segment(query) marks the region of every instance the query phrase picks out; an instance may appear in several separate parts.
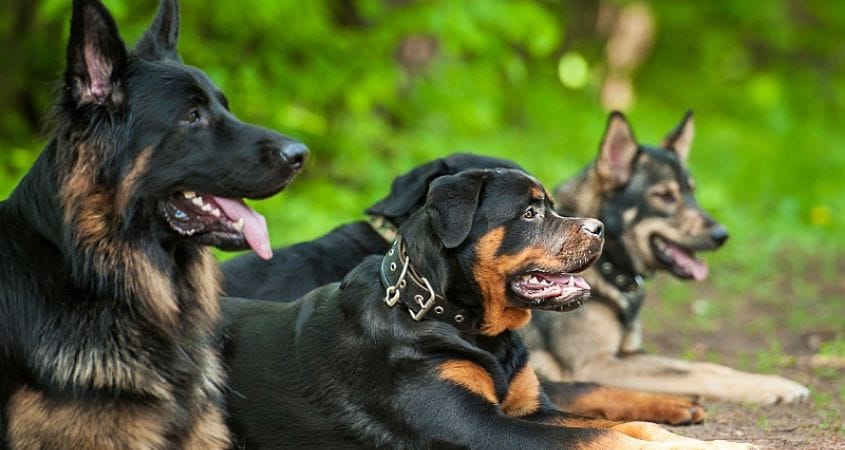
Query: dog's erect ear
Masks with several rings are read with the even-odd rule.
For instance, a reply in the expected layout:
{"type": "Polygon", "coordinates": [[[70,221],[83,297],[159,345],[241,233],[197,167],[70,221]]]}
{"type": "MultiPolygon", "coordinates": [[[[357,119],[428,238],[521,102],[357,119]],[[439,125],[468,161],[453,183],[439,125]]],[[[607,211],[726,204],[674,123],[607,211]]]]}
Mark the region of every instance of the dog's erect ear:
{"type": "Polygon", "coordinates": [[[623,115],[619,111],[615,111],[610,114],[606,131],[601,143],[600,152],[596,164],[596,171],[601,183],[603,190],[608,191],[616,189],[627,184],[632,174],[634,161],[638,153],[639,149],[630,126],[623,115]]]}
{"type": "Polygon", "coordinates": [[[65,87],[75,105],[90,104],[108,106],[121,105],[125,99],[124,82],[128,61],[127,50],[118,32],[115,21],[99,0],[74,0],[70,36],[67,49],[67,67],[65,75],[65,87]]]}
{"type": "Polygon", "coordinates": [[[410,214],[423,206],[430,184],[435,178],[450,173],[447,164],[441,159],[437,159],[415,168],[409,172],[394,179],[392,183],[389,195],[370,207],[365,212],[370,215],[382,216],[391,221],[394,225],[398,226],[408,218],[410,214]]]}
{"type": "Polygon", "coordinates": [[[460,245],[466,239],[469,234],[478,205],[480,194],[484,180],[481,174],[471,172],[455,175],[443,176],[434,180],[429,190],[425,206],[435,232],[439,237],[445,248],[454,248],[460,245]]]}
{"type": "Polygon", "coordinates": [[[690,152],[695,130],[692,109],[685,114],[681,122],[664,140],[662,146],[665,149],[675,152],[682,163],[686,162],[690,152]]]}
{"type": "Polygon", "coordinates": [[[178,0],[162,0],[159,6],[158,11],[149,28],[137,44],[134,52],[141,58],[151,61],[168,60],[181,61],[177,51],[177,46],[179,27],[179,5],[178,0]]]}

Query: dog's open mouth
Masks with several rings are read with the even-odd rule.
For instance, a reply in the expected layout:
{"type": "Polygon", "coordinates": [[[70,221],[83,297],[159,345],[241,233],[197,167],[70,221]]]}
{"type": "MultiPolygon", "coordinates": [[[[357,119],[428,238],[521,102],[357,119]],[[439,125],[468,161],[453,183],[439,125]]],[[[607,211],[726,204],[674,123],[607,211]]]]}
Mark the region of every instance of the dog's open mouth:
{"type": "Polygon", "coordinates": [[[678,277],[687,279],[702,280],[706,278],[708,274],[708,268],[707,263],[696,258],[693,250],[684,247],[660,236],[656,235],[652,237],[651,242],[655,255],[678,277]]]}
{"type": "Polygon", "coordinates": [[[529,308],[560,311],[567,311],[579,308],[589,296],[590,286],[582,277],[567,273],[552,273],[541,271],[532,271],[519,275],[510,282],[510,288],[529,308]]]}
{"type": "Polygon", "coordinates": [[[161,212],[173,230],[183,236],[190,236],[204,244],[215,246],[224,250],[239,250],[250,248],[263,259],[270,259],[272,254],[266,222],[263,216],[250,208],[240,199],[223,198],[191,191],[183,191],[175,194],[160,203],[161,212]]]}

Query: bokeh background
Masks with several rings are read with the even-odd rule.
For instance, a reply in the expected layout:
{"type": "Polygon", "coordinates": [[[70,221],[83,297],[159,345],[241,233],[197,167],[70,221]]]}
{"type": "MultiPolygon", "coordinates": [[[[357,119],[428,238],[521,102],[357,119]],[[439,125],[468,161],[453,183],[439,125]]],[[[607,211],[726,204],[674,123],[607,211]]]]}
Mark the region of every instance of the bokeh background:
{"type": "MultiPolygon", "coordinates": [[[[845,149],[845,3],[821,0],[732,1],[510,0],[183,0],[180,49],[186,63],[203,68],[229,96],[232,110],[243,119],[274,128],[308,143],[313,153],[304,173],[281,196],[254,204],[269,220],[274,245],[311,239],[344,222],[361,218],[363,209],[386,193],[391,179],[419,163],[457,151],[470,151],[514,159],[551,186],[571,176],[594,157],[610,109],[624,110],[641,142],[656,144],[692,108],[698,128],[689,164],[697,181],[699,202],[727,226],[733,235],[725,248],[710,256],[712,277],[706,284],[683,284],[662,276],[653,285],[655,310],[646,314],[655,349],[728,362],[750,370],[790,371],[808,384],[841,386],[845,354],[845,284],[841,276],[845,263],[845,149]],[[821,357],[834,363],[820,366],[805,359],[821,357]],[[721,345],[715,337],[732,337],[721,345]]],[[[70,0],[3,0],[0,23],[0,199],[10,192],[45,144],[40,122],[50,105],[54,82],[61,77],[70,10],[70,0]]],[[[130,44],[141,35],[157,5],[155,0],[105,0],[130,44]]],[[[821,421],[812,426],[841,431],[845,387],[813,390],[821,421]]]]}

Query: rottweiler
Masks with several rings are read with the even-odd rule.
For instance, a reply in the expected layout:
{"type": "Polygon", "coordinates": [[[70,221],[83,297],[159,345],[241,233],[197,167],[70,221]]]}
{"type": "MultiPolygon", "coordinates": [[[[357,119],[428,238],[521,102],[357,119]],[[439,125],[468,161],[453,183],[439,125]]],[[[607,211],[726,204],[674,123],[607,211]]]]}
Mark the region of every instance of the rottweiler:
{"type": "MultiPolygon", "coordinates": [[[[437,177],[454,174],[470,169],[503,168],[525,171],[517,164],[508,160],[473,154],[459,153],[425,163],[394,179],[389,194],[365,210],[371,220],[356,222],[340,226],[318,239],[273,250],[273,259],[268,261],[250,253],[223,264],[225,293],[231,296],[279,301],[292,301],[321,285],[339,281],[368,255],[382,255],[387,252],[396,235],[397,228],[415,211],[424,205],[430,183],[437,177]]],[[[700,423],[705,417],[704,407],[690,399],[608,387],[593,383],[544,381],[544,387],[559,408],[582,415],[617,420],[644,420],[674,424],[700,423]]]]}
{"type": "Polygon", "coordinates": [[[261,198],[277,193],[300,171],[308,153],[306,146],[279,133],[240,122],[229,112],[226,98],[199,69],[182,64],[176,49],[179,20],[176,0],[163,0],[151,25],[132,52],[125,47],[112,16],[98,0],[73,1],[66,70],[53,115],[55,126],[49,144],[8,199],[0,207],[0,448],[29,449],[225,449],[231,445],[223,404],[224,374],[216,344],[219,313],[219,268],[207,245],[231,250],[249,247],[266,256],[271,250],[262,218],[243,203],[242,197],[261,198]]]}
{"type": "Polygon", "coordinates": [[[616,112],[610,115],[597,158],[576,177],[558,186],[554,193],[558,210],[563,213],[600,218],[606,225],[606,245],[599,262],[583,274],[593,288],[593,299],[582,309],[566,315],[536,314],[522,333],[531,351],[533,366],[541,377],[552,380],[578,379],[655,392],[696,395],[731,401],[769,403],[796,401],[806,397],[809,390],[800,384],[777,376],[746,373],[716,364],[686,361],[642,352],[640,311],[645,299],[642,280],[657,272],[667,272],[681,279],[702,280],[709,274],[707,264],[696,257],[696,252],[719,248],[728,238],[727,230],[699,206],[694,196],[695,184],[687,166],[695,128],[692,112],[688,112],[658,147],[638,144],[624,115],[616,112]]]}
{"type": "Polygon", "coordinates": [[[543,392],[533,370],[527,365],[528,353],[513,329],[528,322],[532,310],[567,311],[577,308],[589,297],[590,288],[578,274],[598,258],[603,244],[603,225],[596,219],[563,218],[554,212],[543,185],[521,171],[489,168],[440,177],[432,182],[424,205],[399,226],[397,238],[384,256],[370,255],[338,283],[323,286],[292,303],[231,299],[223,301],[226,334],[222,349],[230,374],[229,410],[238,444],[248,448],[596,448],[638,449],[657,448],[749,448],[744,444],[686,439],[649,422],[616,422],[578,417],[555,409],[543,392]]]}

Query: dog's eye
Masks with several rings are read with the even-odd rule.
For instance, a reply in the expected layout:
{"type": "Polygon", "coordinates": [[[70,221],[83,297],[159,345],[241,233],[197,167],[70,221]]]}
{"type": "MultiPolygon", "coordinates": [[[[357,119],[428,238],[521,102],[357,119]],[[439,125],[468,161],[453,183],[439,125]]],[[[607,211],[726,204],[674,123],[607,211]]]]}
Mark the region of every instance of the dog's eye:
{"type": "Polygon", "coordinates": [[[675,194],[671,191],[665,191],[657,193],[658,197],[665,202],[670,203],[674,203],[676,200],[675,194]]]}
{"type": "Polygon", "coordinates": [[[191,124],[198,122],[201,120],[201,115],[198,109],[192,109],[185,115],[184,120],[186,123],[191,124]]]}
{"type": "Polygon", "coordinates": [[[529,207],[524,212],[522,217],[526,219],[532,219],[536,216],[537,212],[536,211],[533,207],[529,207]]]}

